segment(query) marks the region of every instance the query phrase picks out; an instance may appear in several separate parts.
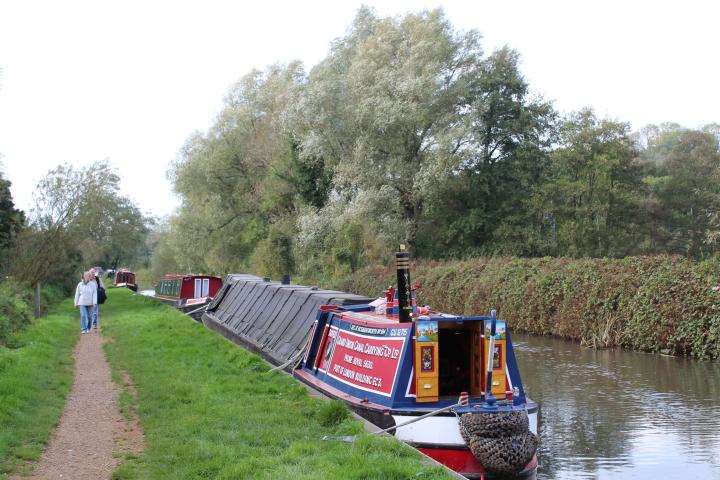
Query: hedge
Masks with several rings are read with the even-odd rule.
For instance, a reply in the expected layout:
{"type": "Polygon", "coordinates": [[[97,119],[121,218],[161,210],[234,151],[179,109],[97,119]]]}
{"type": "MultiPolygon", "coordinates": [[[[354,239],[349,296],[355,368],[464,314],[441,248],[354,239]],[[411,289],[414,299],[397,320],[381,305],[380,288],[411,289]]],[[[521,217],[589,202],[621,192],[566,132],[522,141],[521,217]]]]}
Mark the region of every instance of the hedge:
{"type": "MultiPolygon", "coordinates": [[[[720,263],[716,259],[698,262],[675,256],[655,256],[618,259],[583,259],[549,258],[525,259],[509,257],[443,262],[417,262],[411,274],[412,281],[423,285],[418,294],[419,304],[428,304],[436,310],[459,314],[487,314],[491,308],[497,309],[500,316],[506,319],[513,330],[539,335],[550,335],[579,341],[585,345],[602,348],[619,346],[631,350],[715,359],[720,357],[720,293],[717,288],[720,271],[720,263]]],[[[380,296],[382,287],[395,283],[393,264],[387,266],[366,268],[336,281],[335,288],[371,296],[380,296]]]]}

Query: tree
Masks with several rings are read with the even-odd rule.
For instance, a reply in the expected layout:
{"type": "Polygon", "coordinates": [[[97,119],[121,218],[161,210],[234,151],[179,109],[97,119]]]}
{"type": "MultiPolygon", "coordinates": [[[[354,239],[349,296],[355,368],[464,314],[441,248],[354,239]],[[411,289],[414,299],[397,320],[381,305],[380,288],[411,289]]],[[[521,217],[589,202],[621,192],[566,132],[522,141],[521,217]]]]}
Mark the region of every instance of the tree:
{"type": "Polygon", "coordinates": [[[484,59],[476,76],[471,79],[468,92],[469,104],[466,115],[467,136],[458,153],[461,157],[458,172],[441,191],[432,216],[431,242],[435,243],[434,254],[450,253],[461,254],[470,251],[508,253],[530,255],[537,254],[530,237],[536,223],[529,213],[531,209],[528,203],[532,189],[543,181],[547,170],[550,149],[556,135],[556,114],[551,104],[530,95],[529,86],[519,70],[519,53],[507,47],[503,47],[484,59]],[[437,230],[444,232],[441,239],[437,239],[437,230]]]}
{"type": "Polygon", "coordinates": [[[206,135],[196,134],[189,139],[169,173],[175,191],[184,199],[178,215],[171,219],[168,243],[179,256],[177,263],[181,268],[209,271],[225,271],[250,267],[259,244],[281,225],[285,236],[294,237],[294,223],[284,221],[295,214],[297,196],[303,196],[312,201],[320,201],[323,195],[321,182],[314,182],[312,168],[300,171],[296,149],[285,123],[284,115],[296,89],[305,80],[302,64],[295,62],[285,66],[273,66],[264,71],[254,71],[243,77],[231,90],[225,100],[225,106],[206,135]]]}
{"type": "Polygon", "coordinates": [[[30,210],[29,224],[20,234],[13,248],[11,268],[16,278],[30,283],[35,289],[35,312],[38,317],[40,313],[40,302],[39,291],[41,282],[59,279],[71,284],[79,266],[95,264],[110,252],[116,255],[112,250],[118,241],[127,240],[137,248],[143,241],[142,236],[147,229],[142,222],[137,221],[137,209],[128,201],[119,196],[119,177],[107,161],[102,161],[81,169],[76,169],[70,166],[60,166],[48,173],[39,183],[34,194],[34,208],[30,210]],[[135,232],[122,238],[115,238],[114,233],[125,232],[129,230],[135,232]]]}
{"type": "Polygon", "coordinates": [[[22,227],[25,221],[25,217],[23,212],[15,208],[10,190],[11,182],[3,178],[1,171],[0,174],[0,271],[4,270],[7,260],[7,253],[19,231],[22,227]]]}
{"type": "Polygon", "coordinates": [[[368,190],[390,189],[394,194],[400,216],[397,220],[405,226],[404,236],[412,250],[416,249],[421,220],[431,191],[453,169],[454,155],[462,140],[462,113],[467,105],[467,86],[479,69],[482,55],[477,31],[455,32],[440,9],[398,18],[378,19],[369,8],[361,8],[346,36],[336,42],[327,58],[311,71],[300,109],[303,113],[298,132],[301,155],[321,158],[334,168],[334,188],[338,198],[368,190]]]}
{"type": "Polygon", "coordinates": [[[675,124],[666,123],[658,126],[650,124],[640,132],[640,142],[644,147],[640,156],[644,163],[644,182],[650,189],[645,201],[645,210],[648,221],[648,253],[666,252],[698,257],[711,253],[716,250],[717,213],[720,209],[720,150],[718,146],[720,137],[716,123],[696,130],[687,129],[675,124]]]}
{"type": "Polygon", "coordinates": [[[598,120],[590,109],[585,109],[568,117],[560,128],[560,147],[553,152],[548,181],[536,189],[533,199],[537,207],[536,214],[545,222],[548,233],[554,237],[557,246],[551,254],[577,256],[623,256],[638,241],[639,234],[636,222],[639,212],[639,193],[641,189],[639,170],[633,143],[629,135],[629,124],[607,120],[598,120]]]}

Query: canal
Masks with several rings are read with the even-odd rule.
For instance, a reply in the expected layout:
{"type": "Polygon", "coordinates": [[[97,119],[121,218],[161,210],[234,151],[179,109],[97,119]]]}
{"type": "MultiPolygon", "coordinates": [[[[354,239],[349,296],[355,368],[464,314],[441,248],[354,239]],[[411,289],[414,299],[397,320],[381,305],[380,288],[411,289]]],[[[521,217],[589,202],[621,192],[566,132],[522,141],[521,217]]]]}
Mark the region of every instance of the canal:
{"type": "Polygon", "coordinates": [[[539,403],[541,411],[538,479],[666,479],[697,478],[720,479],[720,363],[614,350],[602,351],[582,347],[578,344],[556,339],[513,334],[513,340],[527,394],[539,403]]]}

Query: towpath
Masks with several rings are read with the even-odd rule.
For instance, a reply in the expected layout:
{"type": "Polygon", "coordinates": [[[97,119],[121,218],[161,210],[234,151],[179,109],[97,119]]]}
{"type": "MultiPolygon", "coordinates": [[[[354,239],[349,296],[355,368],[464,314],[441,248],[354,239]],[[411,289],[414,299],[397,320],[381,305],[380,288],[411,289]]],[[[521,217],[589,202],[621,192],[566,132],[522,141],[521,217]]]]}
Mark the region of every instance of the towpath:
{"type": "Polygon", "coordinates": [[[75,365],[74,383],[67,400],[65,410],[45,452],[31,474],[32,479],[59,479],[88,480],[108,479],[127,453],[139,453],[143,446],[143,435],[136,421],[128,421],[121,415],[118,405],[119,387],[112,381],[111,372],[102,348],[103,338],[98,330],[81,337],[74,351],[75,365]]]}

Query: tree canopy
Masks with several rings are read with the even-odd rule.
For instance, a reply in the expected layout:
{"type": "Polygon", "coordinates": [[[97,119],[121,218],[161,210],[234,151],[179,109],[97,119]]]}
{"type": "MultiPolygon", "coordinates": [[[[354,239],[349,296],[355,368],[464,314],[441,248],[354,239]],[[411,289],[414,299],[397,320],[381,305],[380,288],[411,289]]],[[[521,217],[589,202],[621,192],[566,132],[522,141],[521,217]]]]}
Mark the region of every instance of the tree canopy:
{"type": "Polygon", "coordinates": [[[228,93],[223,108],[207,132],[192,134],[168,173],[183,204],[157,237],[158,263],[184,270],[228,271],[249,270],[266,275],[298,273],[310,278],[347,271],[384,260],[397,243],[408,243],[416,258],[462,257],[477,254],[547,255],[585,257],[675,253],[698,257],[715,253],[720,232],[718,124],[692,129],[673,124],[650,125],[635,133],[623,121],[599,118],[590,108],[560,116],[552,103],[534,94],[520,70],[521,54],[507,46],[485,55],[479,31],[456,31],[440,9],[386,18],[363,6],[343,36],[334,41],[326,57],[308,71],[298,62],[248,72],[228,93]]]}
{"type": "Polygon", "coordinates": [[[15,277],[34,285],[40,282],[59,280],[72,284],[76,279],[77,270],[99,264],[107,268],[117,267],[121,262],[134,262],[141,252],[148,229],[148,221],[133,203],[119,193],[119,177],[108,161],[101,161],[80,169],[69,166],[59,166],[51,171],[40,181],[34,193],[34,207],[29,211],[27,227],[20,231],[13,246],[11,270],[15,277]]]}

